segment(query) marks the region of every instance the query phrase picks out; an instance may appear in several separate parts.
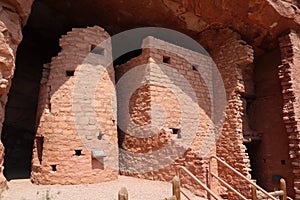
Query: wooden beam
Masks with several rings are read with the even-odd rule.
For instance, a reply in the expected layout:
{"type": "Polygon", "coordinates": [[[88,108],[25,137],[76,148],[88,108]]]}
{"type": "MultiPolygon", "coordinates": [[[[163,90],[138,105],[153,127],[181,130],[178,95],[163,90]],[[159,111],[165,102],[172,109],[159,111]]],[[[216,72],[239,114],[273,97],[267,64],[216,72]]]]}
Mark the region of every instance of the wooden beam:
{"type": "Polygon", "coordinates": [[[261,139],[261,136],[244,136],[243,141],[243,143],[250,143],[256,141],[261,141],[262,137],[261,139]]]}

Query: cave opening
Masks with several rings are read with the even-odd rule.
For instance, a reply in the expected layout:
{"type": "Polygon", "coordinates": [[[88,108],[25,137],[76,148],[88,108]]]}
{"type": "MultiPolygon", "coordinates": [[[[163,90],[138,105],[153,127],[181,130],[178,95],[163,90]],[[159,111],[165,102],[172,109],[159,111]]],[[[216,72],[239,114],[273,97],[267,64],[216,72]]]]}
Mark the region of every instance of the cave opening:
{"type": "MultiPolygon", "coordinates": [[[[17,51],[16,65],[16,69],[9,95],[9,100],[6,107],[5,120],[1,138],[5,148],[5,161],[4,165],[5,169],[4,174],[7,179],[26,178],[30,178],[33,143],[36,130],[36,115],[40,84],[42,74],[43,64],[51,62],[51,58],[57,55],[60,51],[59,42],[59,38],[76,27],[83,28],[90,26],[98,25],[104,28],[111,36],[125,30],[133,28],[152,26],[163,27],[177,30],[190,36],[193,38],[197,37],[197,33],[186,30],[186,27],[162,4],[164,3],[152,5],[142,10],[138,9],[146,2],[138,2],[131,0],[125,4],[117,0],[106,1],[100,0],[90,0],[83,5],[79,1],[69,0],[57,2],[53,0],[36,0],[33,5],[32,12],[23,31],[23,39],[17,51]],[[141,4],[134,7],[131,7],[136,4],[141,4]],[[116,10],[120,7],[120,11],[116,10]]],[[[122,56],[114,61],[114,66],[119,65],[141,54],[141,49],[138,49],[122,56]]],[[[257,153],[251,153],[252,162],[258,160],[257,153]]],[[[66,76],[73,76],[75,71],[66,71],[66,76]]],[[[170,58],[164,57],[163,62],[170,63],[170,58]]],[[[119,145],[122,144],[122,138],[119,129],[119,145]]],[[[98,54],[104,54],[103,49],[97,49],[98,54]]],[[[254,178],[263,179],[257,175],[254,175],[254,178]]],[[[40,149],[42,149],[42,140],[40,142],[40,149]]],[[[249,147],[250,151],[254,148],[249,147]]]]}
{"type": "MultiPolygon", "coordinates": [[[[29,178],[31,169],[32,148],[36,130],[36,110],[43,64],[50,62],[52,57],[60,51],[58,44],[59,38],[73,28],[78,27],[84,28],[88,26],[98,25],[102,27],[111,35],[133,28],[149,26],[164,27],[173,29],[199,39],[199,32],[192,32],[189,28],[164,6],[163,1],[155,2],[151,0],[138,1],[130,0],[126,1],[114,0],[107,1],[101,0],[88,0],[84,2],[77,0],[56,1],[52,0],[35,0],[32,11],[26,26],[23,30],[23,40],[18,49],[16,61],[16,69],[9,95],[9,100],[5,112],[5,119],[1,139],[5,147],[4,174],[8,180],[18,178],[29,178]]],[[[288,143],[282,119],[282,97],[280,85],[278,78],[278,67],[281,63],[279,49],[266,53],[255,60],[255,81],[257,97],[253,103],[253,117],[257,130],[262,133],[261,143],[246,144],[250,158],[253,177],[258,180],[259,185],[271,190],[279,183],[276,177],[283,177],[289,180],[293,180],[291,162],[288,156],[288,143]]],[[[42,162],[43,139],[40,135],[38,141],[40,162],[42,162]]],[[[292,181],[288,183],[289,193],[294,193],[292,181]]],[[[66,71],[66,76],[74,76],[74,71],[66,71]]],[[[118,62],[123,63],[133,56],[125,57],[118,62]]],[[[104,53],[101,48],[96,51],[100,54],[104,53]]],[[[164,59],[165,64],[171,60],[164,59]]],[[[193,66],[193,71],[198,67],[193,66]]],[[[101,133],[98,139],[102,139],[101,133]]]]}
{"type": "MultiPolygon", "coordinates": [[[[96,25],[102,27],[111,35],[133,28],[141,27],[154,26],[169,28],[190,34],[196,35],[196,33],[185,32],[186,30],[183,23],[178,20],[167,8],[163,3],[151,4],[152,0],[126,2],[115,0],[110,1],[98,0],[89,0],[83,4],[81,1],[68,0],[64,1],[44,0],[36,0],[33,4],[31,13],[27,22],[26,26],[22,29],[23,39],[17,50],[16,64],[16,68],[8,98],[8,102],[6,106],[5,117],[1,139],[5,148],[4,169],[4,174],[7,180],[25,178],[29,178],[31,171],[31,164],[33,144],[36,130],[36,121],[37,107],[43,64],[50,63],[52,57],[56,56],[60,51],[59,42],[60,37],[75,28],[83,28],[96,25]],[[150,5],[141,10],[140,8],[146,4],[150,5]]],[[[66,72],[66,76],[72,76],[74,72],[66,72]]],[[[42,141],[38,147],[42,149],[42,141]]],[[[138,54],[141,52],[137,51],[133,53],[138,54]]],[[[123,57],[116,62],[122,61],[123,57]]],[[[103,53],[101,49],[97,52],[103,53]]]]}
{"type": "Polygon", "coordinates": [[[34,136],[35,136],[36,109],[38,98],[43,64],[50,62],[51,57],[55,55],[59,50],[58,45],[58,41],[52,40],[32,29],[30,24],[23,29],[23,39],[17,51],[16,64],[16,68],[8,98],[8,102],[6,106],[5,115],[5,120],[3,124],[3,129],[1,139],[5,147],[4,170],[4,174],[7,179],[29,178],[31,170],[31,162],[34,136]]]}

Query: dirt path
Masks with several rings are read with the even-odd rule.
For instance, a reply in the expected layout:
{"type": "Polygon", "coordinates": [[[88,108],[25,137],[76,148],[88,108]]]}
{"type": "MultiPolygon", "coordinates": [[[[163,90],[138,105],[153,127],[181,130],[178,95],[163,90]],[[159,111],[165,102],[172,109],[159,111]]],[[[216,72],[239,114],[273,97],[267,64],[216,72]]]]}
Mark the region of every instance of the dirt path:
{"type": "MultiPolygon", "coordinates": [[[[9,189],[2,194],[1,200],[117,200],[117,195],[120,188],[125,186],[128,190],[130,200],[161,200],[172,195],[171,189],[172,187],[170,183],[140,179],[129,177],[119,176],[119,180],[99,184],[79,185],[33,185],[28,179],[18,180],[13,180],[8,183],[9,189]]],[[[194,200],[203,200],[202,198],[196,197],[189,192],[189,193],[194,200]]],[[[184,197],[182,200],[186,200],[184,197]]]]}

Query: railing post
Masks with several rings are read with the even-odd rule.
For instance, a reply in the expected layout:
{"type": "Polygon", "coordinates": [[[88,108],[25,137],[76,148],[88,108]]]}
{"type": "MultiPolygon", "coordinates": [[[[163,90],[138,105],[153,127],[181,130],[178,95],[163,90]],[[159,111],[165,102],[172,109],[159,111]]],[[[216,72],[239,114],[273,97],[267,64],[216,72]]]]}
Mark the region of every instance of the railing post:
{"type": "Polygon", "coordinates": [[[257,196],[257,191],[256,187],[252,185],[251,187],[252,195],[252,200],[257,200],[258,199],[257,196]]]}
{"type": "Polygon", "coordinates": [[[287,197],[286,184],[285,180],[282,178],[280,180],[280,187],[283,192],[282,200],[287,200],[287,197]]]}
{"type": "Polygon", "coordinates": [[[122,187],[119,192],[118,195],[118,200],[128,200],[128,192],[126,188],[124,187],[122,187]]]}
{"type": "Polygon", "coordinates": [[[172,188],[173,196],[175,196],[177,200],[180,200],[180,181],[179,177],[175,176],[173,179],[172,184],[172,188]]]}
{"type": "Polygon", "coordinates": [[[208,181],[209,187],[211,190],[210,186],[211,188],[212,182],[212,178],[211,174],[212,170],[212,158],[213,157],[209,158],[209,162],[208,177],[208,181]]]}
{"type": "MultiPolygon", "coordinates": [[[[210,161],[209,162],[209,166],[210,167],[206,168],[206,174],[207,186],[210,190],[211,188],[211,172],[210,174],[211,170],[210,161]]],[[[210,200],[211,199],[210,196],[209,192],[207,192],[207,199],[210,200]]]]}

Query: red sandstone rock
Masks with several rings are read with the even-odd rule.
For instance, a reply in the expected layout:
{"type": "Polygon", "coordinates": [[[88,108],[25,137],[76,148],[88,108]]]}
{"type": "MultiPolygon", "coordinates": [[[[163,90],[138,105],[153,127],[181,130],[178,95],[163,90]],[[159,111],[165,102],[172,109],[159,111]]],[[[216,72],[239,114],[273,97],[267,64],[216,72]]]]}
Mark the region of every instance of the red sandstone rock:
{"type": "MultiPolygon", "coordinates": [[[[277,38],[288,29],[293,29],[298,33],[300,29],[299,2],[291,0],[273,1],[269,0],[265,1],[256,1],[252,0],[246,1],[211,1],[185,0],[181,2],[168,0],[164,0],[164,3],[176,17],[184,23],[184,29],[199,34],[199,40],[207,49],[211,51],[217,64],[222,68],[224,65],[224,74],[231,70],[236,76],[231,79],[232,74],[225,75],[226,90],[228,94],[228,106],[226,122],[223,128],[224,132],[224,141],[220,140],[219,151],[219,155],[223,155],[224,159],[231,164],[242,163],[241,165],[237,166],[244,174],[248,174],[248,161],[242,144],[241,121],[242,111],[242,102],[238,93],[243,91],[243,86],[239,86],[241,72],[236,68],[237,64],[244,65],[252,62],[252,48],[245,46],[237,41],[240,37],[253,47],[255,55],[260,55],[266,50],[270,50],[277,46],[277,38]],[[239,155],[233,158],[227,158],[228,153],[224,154],[224,152],[232,152],[236,150],[239,155]],[[232,51],[225,55],[220,54],[225,50],[220,47],[223,46],[232,51]],[[233,56],[233,52],[241,51],[241,55],[233,56]],[[230,138],[234,141],[232,146],[230,138]],[[228,62],[225,58],[231,58],[228,62]],[[240,60],[235,60],[235,58],[240,58],[240,60]]],[[[1,90],[1,123],[4,117],[4,107],[6,103],[8,91],[15,66],[15,56],[17,47],[22,38],[21,29],[25,24],[30,12],[32,1],[18,0],[1,1],[0,12],[0,67],[1,77],[8,81],[2,87],[7,89],[1,90]]],[[[284,104],[283,113],[286,126],[290,141],[290,158],[297,159],[299,153],[298,149],[298,139],[297,112],[295,108],[298,92],[297,81],[292,81],[291,77],[296,77],[297,71],[292,62],[296,61],[295,65],[300,63],[288,53],[289,49],[293,51],[296,56],[300,53],[293,47],[293,42],[282,39],[280,42],[283,58],[280,68],[280,78],[282,83],[284,104]],[[291,89],[292,86],[296,88],[291,89]]],[[[295,190],[297,194],[295,199],[300,199],[299,190],[299,182],[297,178],[294,181],[295,190]]],[[[289,38],[297,38],[296,34],[290,34],[289,38]]],[[[3,148],[1,144],[1,161],[3,158],[3,148]]],[[[5,186],[5,181],[1,179],[1,185],[5,186]]],[[[298,170],[294,168],[293,172],[297,175],[298,170]]],[[[298,162],[293,162],[293,166],[298,166],[298,162]]],[[[69,128],[63,126],[59,128],[69,128]]],[[[57,112],[63,112],[62,109],[57,112]]],[[[71,183],[67,181],[63,183],[71,183]]]]}

